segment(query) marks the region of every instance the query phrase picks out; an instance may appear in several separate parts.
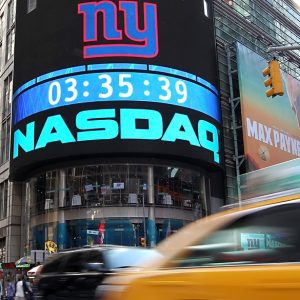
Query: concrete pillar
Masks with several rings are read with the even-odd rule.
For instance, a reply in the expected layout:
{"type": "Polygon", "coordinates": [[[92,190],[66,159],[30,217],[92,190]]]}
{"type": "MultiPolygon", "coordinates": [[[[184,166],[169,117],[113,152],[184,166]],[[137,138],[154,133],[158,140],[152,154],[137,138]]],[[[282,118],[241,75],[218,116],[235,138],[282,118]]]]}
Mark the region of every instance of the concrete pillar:
{"type": "MultiPolygon", "coordinates": [[[[27,182],[25,185],[25,196],[24,211],[24,215],[25,235],[25,244],[28,252],[29,251],[31,250],[31,224],[30,220],[31,220],[30,212],[31,202],[34,198],[32,198],[36,196],[34,195],[35,191],[35,187],[36,181],[32,180],[31,182],[27,182]]],[[[30,253],[26,253],[26,255],[30,256],[30,253]]]]}
{"type": "Polygon", "coordinates": [[[64,170],[60,170],[59,172],[58,179],[59,185],[58,190],[59,192],[58,197],[59,201],[58,210],[58,216],[57,235],[57,239],[58,249],[61,250],[66,248],[67,238],[67,229],[65,219],[65,212],[63,208],[66,206],[66,171],[64,170]]]}
{"type": "Polygon", "coordinates": [[[9,183],[8,200],[8,215],[6,221],[6,249],[5,262],[14,262],[26,253],[25,253],[27,242],[25,239],[25,231],[21,229],[22,214],[24,217],[24,200],[26,196],[26,192],[23,189],[23,183],[9,183]]]}
{"type": "Polygon", "coordinates": [[[147,244],[151,247],[155,247],[156,243],[156,234],[155,213],[155,207],[154,186],[154,179],[153,166],[148,166],[147,175],[147,185],[148,197],[149,213],[147,221],[147,238],[146,236],[147,244]]]}

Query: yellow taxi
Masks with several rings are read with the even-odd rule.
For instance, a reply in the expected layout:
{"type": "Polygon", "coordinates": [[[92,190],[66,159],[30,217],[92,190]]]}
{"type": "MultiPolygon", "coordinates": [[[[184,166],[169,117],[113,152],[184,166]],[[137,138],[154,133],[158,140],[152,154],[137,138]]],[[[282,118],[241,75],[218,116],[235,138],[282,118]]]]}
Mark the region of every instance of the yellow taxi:
{"type": "Polygon", "coordinates": [[[300,299],[300,195],[294,195],[253,204],[220,213],[190,224],[168,238],[157,247],[163,258],[152,263],[138,272],[127,272],[108,278],[103,285],[98,287],[97,294],[99,300],[209,300],[215,299],[230,300],[236,299],[251,300],[266,299],[264,300],[300,299]]]}

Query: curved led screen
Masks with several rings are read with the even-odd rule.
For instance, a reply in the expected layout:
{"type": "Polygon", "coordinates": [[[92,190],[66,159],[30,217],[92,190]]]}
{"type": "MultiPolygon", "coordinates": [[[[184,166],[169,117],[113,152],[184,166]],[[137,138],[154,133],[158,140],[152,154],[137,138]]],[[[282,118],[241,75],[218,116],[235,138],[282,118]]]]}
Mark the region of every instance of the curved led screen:
{"type": "Polygon", "coordinates": [[[127,157],[144,157],[174,160],[218,168],[222,167],[222,146],[220,136],[220,110],[218,96],[213,29],[211,10],[207,1],[189,0],[173,0],[171,5],[165,1],[103,1],[93,2],[86,1],[48,0],[38,1],[34,9],[28,10],[26,2],[19,0],[17,6],[14,89],[12,123],[11,176],[13,180],[23,179],[42,168],[86,159],[98,161],[102,158],[127,157]]]}

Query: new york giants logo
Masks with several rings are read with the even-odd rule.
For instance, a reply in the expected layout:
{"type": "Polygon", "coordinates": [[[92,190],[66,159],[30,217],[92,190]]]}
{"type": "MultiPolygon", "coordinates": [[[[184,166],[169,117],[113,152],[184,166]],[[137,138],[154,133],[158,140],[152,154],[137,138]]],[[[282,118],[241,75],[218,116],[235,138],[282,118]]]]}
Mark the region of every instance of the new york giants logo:
{"type": "Polygon", "coordinates": [[[78,14],[83,14],[83,20],[84,58],[105,57],[112,57],[116,56],[127,57],[142,57],[149,58],[157,56],[159,50],[158,39],[157,5],[152,3],[144,3],[143,6],[144,21],[143,28],[140,28],[138,18],[139,14],[137,1],[119,1],[118,7],[114,2],[107,0],[96,2],[88,2],[78,4],[78,14]],[[124,21],[124,26],[123,30],[118,27],[120,15],[124,21]],[[103,24],[99,24],[99,13],[102,13],[103,24]],[[99,36],[99,29],[101,26],[102,37],[99,36]]]}

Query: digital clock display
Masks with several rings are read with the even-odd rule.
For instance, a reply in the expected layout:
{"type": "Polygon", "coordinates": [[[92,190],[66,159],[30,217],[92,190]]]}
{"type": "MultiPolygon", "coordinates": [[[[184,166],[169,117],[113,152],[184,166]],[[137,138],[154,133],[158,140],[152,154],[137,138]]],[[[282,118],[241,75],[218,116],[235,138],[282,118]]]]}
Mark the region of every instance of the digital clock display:
{"type": "Polygon", "coordinates": [[[220,122],[220,114],[217,96],[217,90],[210,84],[204,80],[192,74],[168,68],[164,68],[157,66],[118,64],[110,64],[108,65],[92,65],[65,70],[68,76],[62,75],[62,71],[52,73],[31,81],[20,88],[14,95],[15,99],[13,103],[14,111],[13,123],[15,124],[24,119],[34,114],[47,110],[68,105],[93,102],[114,101],[146,101],[176,105],[196,110],[206,114],[220,122]]]}
{"type": "Polygon", "coordinates": [[[170,1],[158,0],[114,0],[84,1],[46,0],[40,1],[35,9],[29,12],[26,1],[17,0],[16,35],[14,66],[14,91],[12,107],[12,134],[10,171],[12,180],[23,180],[44,170],[79,164],[92,164],[105,162],[152,161],[172,161],[217,170],[223,168],[221,117],[217,86],[218,81],[216,64],[212,7],[211,3],[195,0],[174,0],[170,1]]]}

